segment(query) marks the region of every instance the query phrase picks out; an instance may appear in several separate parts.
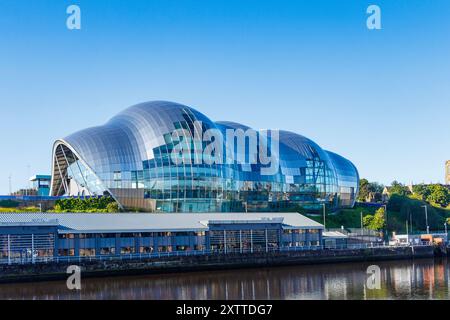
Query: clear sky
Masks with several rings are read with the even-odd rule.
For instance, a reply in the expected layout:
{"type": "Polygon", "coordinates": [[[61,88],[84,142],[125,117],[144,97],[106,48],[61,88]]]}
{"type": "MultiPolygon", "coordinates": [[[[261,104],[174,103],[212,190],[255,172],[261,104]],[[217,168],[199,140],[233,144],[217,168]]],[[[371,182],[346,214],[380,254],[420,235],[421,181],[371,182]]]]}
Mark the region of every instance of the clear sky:
{"type": "Polygon", "coordinates": [[[27,186],[28,164],[32,173],[50,173],[52,144],[54,140],[86,127],[102,124],[122,109],[139,102],[154,100],[169,100],[193,106],[214,120],[229,120],[243,123],[255,128],[287,129],[311,138],[324,148],[338,153],[353,161],[363,177],[386,184],[395,179],[404,182],[444,182],[444,161],[450,158],[450,2],[446,0],[344,0],[338,1],[310,0],[306,1],[260,0],[87,0],[83,1],[51,0],[0,0],[0,109],[1,121],[0,194],[8,193],[8,175],[12,175],[13,189],[27,186]],[[371,4],[380,5],[382,15],[382,30],[368,30],[366,26],[366,9],[371,4]],[[75,3],[81,7],[82,30],[68,30],[66,26],[66,7],[75,3]]]}

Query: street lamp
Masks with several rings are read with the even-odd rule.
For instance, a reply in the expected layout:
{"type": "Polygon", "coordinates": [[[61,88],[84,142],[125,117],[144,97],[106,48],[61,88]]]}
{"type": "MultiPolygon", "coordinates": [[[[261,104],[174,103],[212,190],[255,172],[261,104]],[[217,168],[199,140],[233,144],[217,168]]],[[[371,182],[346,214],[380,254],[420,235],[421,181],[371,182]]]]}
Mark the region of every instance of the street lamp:
{"type": "Polygon", "coordinates": [[[447,224],[447,220],[444,224],[445,232],[445,242],[448,243],[448,239],[447,224]]]}
{"type": "Polygon", "coordinates": [[[323,209],[323,220],[324,230],[326,230],[326,207],[325,203],[322,203],[323,209]]]}
{"type": "Polygon", "coordinates": [[[385,211],[384,209],[385,219],[385,237],[388,242],[389,240],[388,230],[387,217],[388,219],[387,212],[387,205],[385,204],[381,206],[384,207],[385,211]]]}
{"type": "Polygon", "coordinates": [[[425,208],[425,212],[426,224],[427,234],[429,234],[429,230],[428,219],[427,210],[427,206],[425,205],[423,206],[421,206],[425,208]]]}

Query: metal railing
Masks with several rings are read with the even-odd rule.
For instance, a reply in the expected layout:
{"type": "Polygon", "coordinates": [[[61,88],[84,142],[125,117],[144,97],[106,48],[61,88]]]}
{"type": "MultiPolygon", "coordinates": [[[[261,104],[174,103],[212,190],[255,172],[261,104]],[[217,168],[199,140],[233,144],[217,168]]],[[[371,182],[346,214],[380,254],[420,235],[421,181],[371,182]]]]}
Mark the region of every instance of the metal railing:
{"type": "Polygon", "coordinates": [[[417,247],[431,246],[427,244],[401,245],[394,246],[383,243],[363,243],[361,244],[338,245],[326,246],[321,245],[317,246],[287,247],[281,247],[256,250],[246,249],[233,249],[180,251],[130,254],[110,255],[82,256],[65,256],[25,257],[0,258],[0,265],[17,265],[51,263],[63,263],[65,264],[72,263],[107,261],[142,260],[158,259],[172,257],[181,257],[205,255],[220,255],[243,254],[251,254],[277,252],[308,251],[319,251],[323,250],[328,251],[357,250],[373,248],[417,247]]]}

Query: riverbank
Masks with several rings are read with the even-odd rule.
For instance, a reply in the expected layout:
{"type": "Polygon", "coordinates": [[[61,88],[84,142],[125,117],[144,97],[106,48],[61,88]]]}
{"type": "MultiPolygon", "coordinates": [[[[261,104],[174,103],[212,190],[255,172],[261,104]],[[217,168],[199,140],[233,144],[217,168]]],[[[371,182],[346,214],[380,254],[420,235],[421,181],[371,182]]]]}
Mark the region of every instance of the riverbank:
{"type": "MultiPolygon", "coordinates": [[[[183,272],[234,269],[296,265],[373,261],[398,260],[426,258],[434,258],[434,246],[416,246],[414,247],[382,247],[359,249],[287,251],[274,252],[238,253],[228,254],[162,257],[158,258],[129,260],[103,260],[83,261],[78,264],[82,271],[82,277],[98,277],[183,272]]],[[[43,263],[20,265],[0,265],[0,283],[45,281],[66,279],[68,276],[66,272],[68,266],[77,263],[58,262],[43,263]]]]}

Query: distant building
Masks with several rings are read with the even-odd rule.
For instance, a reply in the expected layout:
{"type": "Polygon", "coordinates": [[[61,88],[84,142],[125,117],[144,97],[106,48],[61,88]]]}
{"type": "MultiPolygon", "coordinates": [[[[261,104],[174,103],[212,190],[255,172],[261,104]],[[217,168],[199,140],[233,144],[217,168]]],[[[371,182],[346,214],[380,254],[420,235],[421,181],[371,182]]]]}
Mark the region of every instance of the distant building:
{"type": "Polygon", "coordinates": [[[390,242],[391,245],[408,245],[415,244],[413,245],[426,244],[432,244],[432,243],[436,244],[447,243],[448,239],[447,234],[445,233],[418,234],[396,234],[394,233],[391,241],[390,242]]]}
{"type": "Polygon", "coordinates": [[[450,185],[450,160],[448,160],[446,161],[445,170],[445,183],[446,185],[450,185]]]}
{"type": "Polygon", "coordinates": [[[34,190],[34,194],[32,195],[43,196],[49,196],[50,192],[51,175],[36,175],[32,177],[31,176],[30,180],[32,183],[32,190],[34,190]]]}
{"type": "Polygon", "coordinates": [[[370,203],[374,203],[382,201],[383,197],[382,193],[378,192],[369,192],[365,199],[365,201],[370,203]]]}
{"type": "Polygon", "coordinates": [[[388,186],[384,187],[382,194],[382,202],[386,203],[387,202],[389,201],[390,195],[390,191],[391,187],[386,187],[388,186]]]}
{"type": "Polygon", "coordinates": [[[25,196],[36,196],[45,197],[49,196],[50,192],[51,175],[35,175],[28,180],[32,183],[29,188],[22,188],[11,193],[10,196],[20,197],[25,196]]]}
{"type": "Polygon", "coordinates": [[[325,231],[322,233],[323,239],[323,243],[324,247],[328,249],[341,248],[347,248],[348,242],[348,236],[341,232],[335,231],[325,231]]]}
{"type": "Polygon", "coordinates": [[[37,194],[36,190],[29,188],[25,188],[27,189],[20,189],[15,191],[11,193],[11,196],[36,196],[37,194]]]}

